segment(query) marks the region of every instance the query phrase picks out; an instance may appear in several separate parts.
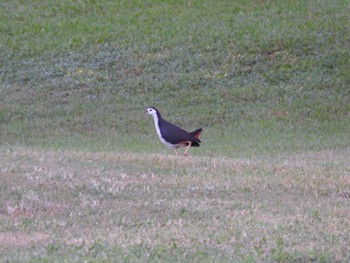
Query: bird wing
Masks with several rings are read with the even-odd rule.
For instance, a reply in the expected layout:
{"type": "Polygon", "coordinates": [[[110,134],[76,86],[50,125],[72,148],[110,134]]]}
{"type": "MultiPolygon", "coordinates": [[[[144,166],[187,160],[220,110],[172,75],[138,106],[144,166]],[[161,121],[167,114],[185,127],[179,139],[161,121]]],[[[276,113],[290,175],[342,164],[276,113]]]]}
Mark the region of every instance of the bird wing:
{"type": "Polygon", "coordinates": [[[160,129],[162,130],[162,136],[164,139],[172,144],[177,144],[181,142],[188,141],[199,143],[201,142],[200,140],[193,135],[173,124],[164,120],[162,121],[164,121],[162,125],[160,125],[160,129]]]}

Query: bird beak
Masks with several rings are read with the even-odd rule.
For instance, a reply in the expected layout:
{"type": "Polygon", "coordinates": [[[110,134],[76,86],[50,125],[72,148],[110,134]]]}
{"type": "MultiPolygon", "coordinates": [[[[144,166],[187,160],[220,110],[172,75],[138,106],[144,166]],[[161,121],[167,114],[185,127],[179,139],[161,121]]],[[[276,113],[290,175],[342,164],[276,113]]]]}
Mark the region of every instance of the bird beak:
{"type": "Polygon", "coordinates": [[[145,114],[149,113],[147,111],[147,107],[144,111],[144,115],[145,114]]]}

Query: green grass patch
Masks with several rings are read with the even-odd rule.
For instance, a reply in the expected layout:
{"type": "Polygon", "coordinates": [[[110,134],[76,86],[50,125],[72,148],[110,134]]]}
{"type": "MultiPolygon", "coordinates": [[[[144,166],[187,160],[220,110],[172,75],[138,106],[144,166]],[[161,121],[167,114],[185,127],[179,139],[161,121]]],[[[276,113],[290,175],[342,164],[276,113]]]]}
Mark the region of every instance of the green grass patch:
{"type": "Polygon", "coordinates": [[[156,106],[172,121],[192,129],[198,126],[209,127],[225,133],[233,140],[237,135],[237,131],[246,130],[253,135],[249,140],[254,140],[255,132],[249,131],[250,127],[264,131],[259,126],[282,127],[282,130],[305,130],[304,138],[323,131],[327,136],[330,130],[348,140],[348,136],[342,132],[348,128],[349,98],[349,75],[348,28],[345,23],[349,17],[345,1],[302,1],[294,2],[290,1],[262,3],[255,1],[249,3],[225,1],[218,3],[209,1],[171,2],[166,1],[132,2],[99,2],[89,1],[73,3],[66,1],[54,2],[32,1],[27,3],[13,1],[2,4],[1,26],[3,43],[0,49],[3,59],[1,66],[1,77],[0,138],[2,142],[40,143],[68,136],[89,138],[88,134],[99,136],[106,134],[123,135],[133,133],[136,137],[148,134],[151,127],[141,114],[145,106],[156,106]]]}

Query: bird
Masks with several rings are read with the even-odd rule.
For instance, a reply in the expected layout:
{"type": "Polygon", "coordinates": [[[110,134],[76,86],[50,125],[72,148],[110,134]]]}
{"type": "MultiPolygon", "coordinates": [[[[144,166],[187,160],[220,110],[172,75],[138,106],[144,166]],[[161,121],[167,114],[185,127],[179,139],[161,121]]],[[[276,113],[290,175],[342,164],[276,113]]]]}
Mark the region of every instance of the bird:
{"type": "Polygon", "coordinates": [[[174,149],[176,155],[178,155],[177,149],[180,147],[187,147],[183,153],[185,157],[190,147],[199,147],[201,142],[199,138],[202,131],[202,127],[192,132],[188,132],[177,126],[163,119],[159,111],[154,107],[149,107],[145,109],[145,113],[151,115],[153,118],[157,134],[161,142],[168,147],[174,149]]]}

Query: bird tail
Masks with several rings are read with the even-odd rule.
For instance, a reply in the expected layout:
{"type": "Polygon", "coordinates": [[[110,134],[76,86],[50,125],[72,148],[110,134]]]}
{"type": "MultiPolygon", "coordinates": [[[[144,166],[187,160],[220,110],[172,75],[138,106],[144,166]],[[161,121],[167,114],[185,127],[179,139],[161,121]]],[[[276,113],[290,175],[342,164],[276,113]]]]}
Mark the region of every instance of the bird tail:
{"type": "Polygon", "coordinates": [[[200,128],[192,132],[189,133],[192,135],[197,139],[199,139],[200,134],[201,136],[202,128],[200,128]]]}

